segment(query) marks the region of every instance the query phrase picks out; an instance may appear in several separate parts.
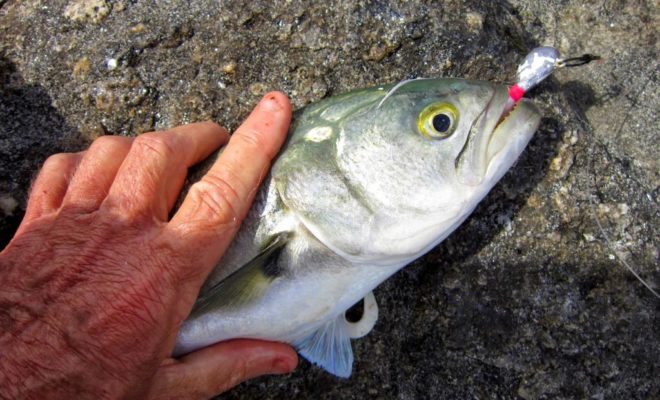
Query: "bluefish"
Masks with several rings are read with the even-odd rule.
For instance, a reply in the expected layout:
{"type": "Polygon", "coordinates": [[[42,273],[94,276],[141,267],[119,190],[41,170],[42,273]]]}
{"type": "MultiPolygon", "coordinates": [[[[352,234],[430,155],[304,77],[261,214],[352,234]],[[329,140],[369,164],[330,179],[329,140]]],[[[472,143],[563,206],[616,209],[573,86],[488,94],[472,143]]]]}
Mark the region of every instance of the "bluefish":
{"type": "Polygon", "coordinates": [[[392,85],[359,90],[322,100],[296,112],[287,142],[277,158],[235,240],[207,280],[190,316],[181,326],[173,355],[182,355],[208,345],[233,338],[251,338],[291,343],[305,358],[339,377],[351,375],[353,357],[350,340],[368,333],[376,322],[378,309],[371,291],[388,277],[437,245],[459,226],[518,158],[540,123],[540,113],[530,100],[522,99],[513,105],[507,85],[457,79],[416,79],[392,85]],[[359,322],[346,321],[345,310],[364,298],[364,315],[359,322]]]}

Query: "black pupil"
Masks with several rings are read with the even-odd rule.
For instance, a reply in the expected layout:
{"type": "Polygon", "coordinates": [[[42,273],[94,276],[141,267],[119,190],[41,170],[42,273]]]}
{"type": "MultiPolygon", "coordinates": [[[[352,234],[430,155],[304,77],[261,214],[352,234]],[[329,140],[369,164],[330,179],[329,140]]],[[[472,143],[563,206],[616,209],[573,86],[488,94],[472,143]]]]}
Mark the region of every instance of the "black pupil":
{"type": "Polygon", "coordinates": [[[451,124],[451,120],[449,116],[445,114],[438,114],[433,117],[432,123],[435,130],[441,133],[442,133],[446,132],[449,128],[451,124]]]}

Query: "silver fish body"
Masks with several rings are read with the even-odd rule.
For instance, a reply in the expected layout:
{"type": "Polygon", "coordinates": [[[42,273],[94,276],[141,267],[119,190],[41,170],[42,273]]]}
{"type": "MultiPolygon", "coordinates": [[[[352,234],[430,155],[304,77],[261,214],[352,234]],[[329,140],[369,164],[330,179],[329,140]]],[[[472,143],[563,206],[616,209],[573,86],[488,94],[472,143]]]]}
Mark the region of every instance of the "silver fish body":
{"type": "Polygon", "coordinates": [[[350,376],[352,366],[351,338],[361,336],[372,327],[378,310],[369,292],[399,269],[429,251],[457,228],[520,155],[539,123],[541,115],[532,103],[523,99],[508,115],[505,111],[509,93],[505,85],[456,79],[421,79],[334,96],[297,111],[288,140],[273,166],[233,244],[210,275],[191,314],[181,327],[174,352],[176,356],[230,338],[251,338],[288,342],[295,346],[302,355],[337,376],[350,376]],[[366,296],[364,320],[352,323],[343,318],[346,310],[366,296]]]}

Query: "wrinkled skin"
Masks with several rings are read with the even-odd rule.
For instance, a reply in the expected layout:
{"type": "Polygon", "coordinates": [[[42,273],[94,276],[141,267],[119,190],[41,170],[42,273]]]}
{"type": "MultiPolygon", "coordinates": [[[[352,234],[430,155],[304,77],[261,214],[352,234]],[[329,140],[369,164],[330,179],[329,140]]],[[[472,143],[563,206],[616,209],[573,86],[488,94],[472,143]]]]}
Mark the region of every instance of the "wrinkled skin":
{"type": "Polygon", "coordinates": [[[168,221],[168,215],[178,196],[189,166],[199,162],[230,139],[228,133],[214,123],[199,123],[159,133],[147,133],[134,139],[107,136],[97,139],[87,151],[75,154],[58,154],[48,159],[34,184],[23,223],[8,246],[0,254],[0,397],[37,398],[206,398],[219,393],[248,378],[267,373],[289,373],[297,363],[296,353],[287,345],[261,341],[237,340],[214,345],[179,359],[169,358],[180,323],[190,311],[204,279],[228,246],[248,209],[258,186],[285,137],[291,117],[289,101],[280,93],[269,93],[234,135],[219,159],[201,181],[193,185],[178,212],[168,221]]]}

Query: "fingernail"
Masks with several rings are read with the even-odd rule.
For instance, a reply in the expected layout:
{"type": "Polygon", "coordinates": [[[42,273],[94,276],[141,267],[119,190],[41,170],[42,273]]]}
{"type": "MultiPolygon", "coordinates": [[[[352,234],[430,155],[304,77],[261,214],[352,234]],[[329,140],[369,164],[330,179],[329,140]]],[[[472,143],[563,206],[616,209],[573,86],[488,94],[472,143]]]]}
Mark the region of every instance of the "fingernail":
{"type": "Polygon", "coordinates": [[[271,372],[274,374],[286,374],[291,372],[295,369],[297,364],[297,360],[286,358],[277,358],[273,363],[273,367],[271,372]]]}
{"type": "Polygon", "coordinates": [[[261,102],[261,106],[269,110],[274,111],[279,111],[283,109],[282,103],[280,105],[280,100],[278,95],[275,91],[267,94],[262,98],[261,102]]]}

